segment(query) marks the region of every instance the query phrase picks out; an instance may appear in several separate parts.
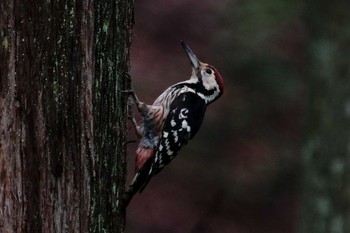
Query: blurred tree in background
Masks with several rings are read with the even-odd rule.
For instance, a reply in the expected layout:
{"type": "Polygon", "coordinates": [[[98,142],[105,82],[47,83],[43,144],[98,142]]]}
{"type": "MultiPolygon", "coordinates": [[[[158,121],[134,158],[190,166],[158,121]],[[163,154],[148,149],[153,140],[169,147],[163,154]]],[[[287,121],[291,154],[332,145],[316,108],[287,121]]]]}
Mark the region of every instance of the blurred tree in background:
{"type": "Polygon", "coordinates": [[[350,232],[350,100],[350,1],[337,1],[336,4],[326,1],[306,1],[305,8],[305,24],[309,30],[308,45],[308,53],[309,57],[307,71],[309,78],[308,82],[309,100],[307,132],[307,142],[303,156],[303,173],[302,192],[302,219],[301,232],[308,233],[343,233],[350,232]]]}

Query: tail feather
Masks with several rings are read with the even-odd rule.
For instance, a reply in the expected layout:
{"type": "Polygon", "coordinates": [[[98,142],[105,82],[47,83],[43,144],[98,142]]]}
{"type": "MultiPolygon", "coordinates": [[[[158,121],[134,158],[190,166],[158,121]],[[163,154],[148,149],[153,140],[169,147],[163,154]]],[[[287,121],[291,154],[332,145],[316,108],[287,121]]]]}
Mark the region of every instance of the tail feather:
{"type": "Polygon", "coordinates": [[[153,160],[149,159],[144,165],[136,174],[133,179],[131,183],[128,187],[123,196],[124,206],[127,207],[134,195],[138,192],[142,192],[148,183],[150,179],[152,176],[152,168],[153,160]]]}

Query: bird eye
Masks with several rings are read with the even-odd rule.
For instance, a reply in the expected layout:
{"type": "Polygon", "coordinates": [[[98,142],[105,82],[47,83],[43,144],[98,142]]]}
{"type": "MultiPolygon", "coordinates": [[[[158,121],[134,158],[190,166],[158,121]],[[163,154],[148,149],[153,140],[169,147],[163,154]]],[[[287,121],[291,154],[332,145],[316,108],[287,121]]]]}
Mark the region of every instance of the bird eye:
{"type": "Polygon", "coordinates": [[[208,68],[204,71],[208,74],[212,74],[212,70],[209,68],[208,68]]]}

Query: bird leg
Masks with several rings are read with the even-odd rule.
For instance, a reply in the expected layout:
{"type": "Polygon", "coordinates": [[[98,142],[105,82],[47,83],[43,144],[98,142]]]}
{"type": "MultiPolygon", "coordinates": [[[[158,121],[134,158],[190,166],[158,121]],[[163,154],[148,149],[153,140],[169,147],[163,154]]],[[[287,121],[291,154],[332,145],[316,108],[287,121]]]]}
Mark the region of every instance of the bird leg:
{"type": "Polygon", "coordinates": [[[138,137],[138,138],[142,138],[143,132],[143,127],[138,125],[136,119],[132,110],[133,105],[135,104],[138,111],[141,115],[143,118],[147,116],[150,107],[144,103],[140,101],[139,100],[133,89],[129,90],[122,91],[129,94],[128,103],[128,117],[131,121],[134,128],[135,132],[138,137]]]}
{"type": "Polygon", "coordinates": [[[129,89],[131,90],[124,90],[123,92],[127,93],[128,95],[129,93],[129,99],[130,97],[134,100],[133,101],[136,105],[136,107],[139,113],[144,117],[146,116],[149,109],[149,107],[144,103],[140,101],[139,100],[133,89],[129,89]]]}
{"type": "Polygon", "coordinates": [[[142,138],[142,127],[138,125],[133,111],[132,112],[132,108],[134,104],[134,103],[131,99],[131,97],[129,97],[128,102],[127,108],[128,110],[128,119],[130,120],[135,131],[135,133],[139,139],[142,138]]]}

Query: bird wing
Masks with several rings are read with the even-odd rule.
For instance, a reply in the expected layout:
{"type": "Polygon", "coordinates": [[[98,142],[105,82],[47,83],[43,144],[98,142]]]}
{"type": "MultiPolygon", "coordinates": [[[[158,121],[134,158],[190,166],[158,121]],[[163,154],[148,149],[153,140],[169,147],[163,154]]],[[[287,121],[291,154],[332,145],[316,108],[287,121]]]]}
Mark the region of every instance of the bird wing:
{"type": "Polygon", "coordinates": [[[169,163],[176,155],[183,145],[187,144],[188,140],[193,138],[198,131],[203,120],[206,109],[206,102],[196,94],[191,92],[186,92],[176,97],[170,106],[170,110],[166,118],[157,148],[152,156],[151,156],[144,162],[142,167],[139,169],[125,194],[126,196],[126,203],[128,203],[136,192],[140,192],[145,188],[152,176],[161,171],[163,167],[169,163]]]}
{"type": "Polygon", "coordinates": [[[136,175],[138,178],[133,180],[141,187],[136,189],[140,192],[145,188],[152,176],[160,172],[164,166],[168,164],[177,154],[183,145],[187,144],[188,140],[193,138],[198,131],[203,120],[206,109],[206,102],[195,93],[187,92],[182,94],[181,94],[174,100],[170,106],[170,110],[166,118],[157,148],[154,153],[155,153],[144,165],[136,175]]]}
{"type": "Polygon", "coordinates": [[[156,174],[175,157],[182,146],[187,144],[189,140],[193,138],[198,131],[203,120],[206,109],[206,102],[196,94],[191,92],[187,92],[178,96],[173,102],[170,107],[170,110],[166,119],[164,125],[157,149],[155,153],[154,160],[151,171],[152,175],[156,174]]]}

